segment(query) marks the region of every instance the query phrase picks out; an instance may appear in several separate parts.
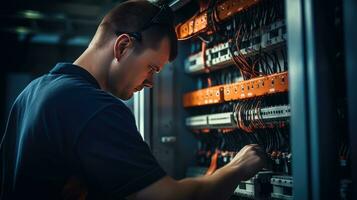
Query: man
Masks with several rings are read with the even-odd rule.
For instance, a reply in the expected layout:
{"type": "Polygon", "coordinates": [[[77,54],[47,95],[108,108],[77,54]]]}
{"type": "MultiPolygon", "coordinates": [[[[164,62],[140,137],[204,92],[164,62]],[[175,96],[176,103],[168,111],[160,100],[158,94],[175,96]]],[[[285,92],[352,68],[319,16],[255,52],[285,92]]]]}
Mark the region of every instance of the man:
{"type": "Polygon", "coordinates": [[[60,63],[48,73],[30,83],[19,96],[12,107],[4,137],[0,146],[1,156],[2,199],[151,199],[155,200],[182,199],[227,199],[233,192],[239,181],[248,179],[263,167],[264,154],[257,145],[249,145],[243,148],[229,164],[216,171],[213,175],[196,178],[190,178],[177,181],[167,176],[155,159],[137,131],[134,118],[130,111],[117,97],[125,100],[131,98],[134,92],[139,91],[144,87],[152,87],[153,74],[160,71],[165,64],[176,57],[177,39],[173,28],[171,12],[166,6],[160,8],[146,1],[128,1],[117,6],[106,15],[99,26],[93,39],[81,56],[72,64],[60,63]]]}

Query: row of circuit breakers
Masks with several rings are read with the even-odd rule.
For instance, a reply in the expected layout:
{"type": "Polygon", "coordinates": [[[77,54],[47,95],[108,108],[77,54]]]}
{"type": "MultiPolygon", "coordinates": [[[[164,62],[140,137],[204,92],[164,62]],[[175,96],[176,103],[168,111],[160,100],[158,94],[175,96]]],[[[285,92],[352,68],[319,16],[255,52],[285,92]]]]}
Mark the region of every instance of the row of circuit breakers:
{"type": "Polygon", "coordinates": [[[192,177],[212,174],[218,168],[226,165],[245,144],[257,143],[263,146],[270,157],[274,168],[270,170],[263,170],[249,180],[240,182],[234,193],[235,198],[262,199],[292,199],[293,180],[291,174],[291,159],[289,135],[289,121],[291,114],[290,107],[287,96],[289,86],[288,81],[288,68],[286,56],[286,26],[284,18],[284,0],[223,0],[219,1],[199,1],[200,11],[175,27],[179,40],[190,40],[190,54],[184,60],[185,73],[197,82],[197,87],[183,95],[183,106],[189,115],[185,120],[186,125],[192,133],[196,135],[197,140],[196,165],[191,167],[187,171],[187,176],[192,177]],[[215,77],[219,77],[216,82],[211,81],[215,77]]]}
{"type": "MultiPolygon", "coordinates": [[[[252,40],[247,37],[242,39],[242,43],[240,46],[240,53],[244,55],[248,55],[257,51],[263,48],[267,48],[276,46],[285,42],[286,38],[286,28],[285,24],[283,20],[275,22],[261,30],[257,31],[253,33],[252,40]]],[[[204,52],[206,57],[206,66],[213,70],[225,67],[233,64],[232,57],[229,50],[229,43],[228,42],[220,44],[208,49],[204,52]]],[[[205,68],[203,61],[202,53],[198,52],[187,59],[185,63],[185,69],[186,73],[197,73],[204,72],[205,68]]],[[[233,53],[237,56],[237,51],[233,53]]]]}
{"type": "MultiPolygon", "coordinates": [[[[248,199],[293,199],[292,194],[293,185],[293,181],[291,176],[285,176],[275,175],[271,172],[260,172],[249,180],[245,181],[241,181],[236,189],[235,188],[234,194],[235,196],[242,197],[248,199]]],[[[187,176],[193,177],[198,176],[205,174],[206,168],[199,168],[190,168],[187,173],[187,176]]]]}
{"type": "MultiPolygon", "coordinates": [[[[230,112],[220,113],[195,116],[186,118],[186,126],[193,128],[201,129],[208,128],[216,129],[223,128],[236,128],[239,124],[237,125],[238,121],[236,113],[230,112]]],[[[258,110],[254,109],[247,110],[243,117],[248,121],[261,120],[268,123],[269,122],[288,121],[290,117],[290,109],[289,105],[284,105],[280,106],[268,107],[258,110]]]]}

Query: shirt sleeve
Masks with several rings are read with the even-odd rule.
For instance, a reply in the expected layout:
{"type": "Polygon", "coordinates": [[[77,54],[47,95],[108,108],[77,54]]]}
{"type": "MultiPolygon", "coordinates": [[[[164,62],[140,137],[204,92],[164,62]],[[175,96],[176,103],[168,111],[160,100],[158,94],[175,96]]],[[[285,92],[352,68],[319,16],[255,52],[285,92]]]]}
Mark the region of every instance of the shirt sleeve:
{"type": "Polygon", "coordinates": [[[91,188],[98,192],[99,191],[110,199],[120,199],[138,191],[157,181],[166,175],[164,171],[159,165],[153,156],[148,146],[143,140],[139,133],[135,124],[135,120],[130,110],[123,105],[113,105],[105,108],[96,114],[88,123],[84,129],[78,141],[78,155],[82,169],[83,169],[89,189],[89,196],[91,193],[91,188]]]}

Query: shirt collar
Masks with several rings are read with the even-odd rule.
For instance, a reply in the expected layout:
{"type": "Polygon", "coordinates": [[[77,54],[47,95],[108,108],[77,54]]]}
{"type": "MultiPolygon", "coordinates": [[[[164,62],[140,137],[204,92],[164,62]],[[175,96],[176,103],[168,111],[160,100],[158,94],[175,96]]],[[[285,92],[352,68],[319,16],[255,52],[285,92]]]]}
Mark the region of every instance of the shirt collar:
{"type": "Polygon", "coordinates": [[[71,63],[57,63],[55,67],[50,71],[50,74],[70,74],[79,76],[83,78],[89,82],[93,84],[99,89],[100,89],[100,86],[96,79],[86,70],[83,68],[77,65],[75,65],[71,63]]]}

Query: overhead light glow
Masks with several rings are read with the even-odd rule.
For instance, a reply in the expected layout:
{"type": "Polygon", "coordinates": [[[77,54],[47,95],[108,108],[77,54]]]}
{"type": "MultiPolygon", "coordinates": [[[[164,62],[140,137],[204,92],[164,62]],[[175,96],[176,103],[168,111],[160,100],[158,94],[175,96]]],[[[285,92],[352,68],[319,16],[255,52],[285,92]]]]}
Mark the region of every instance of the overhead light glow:
{"type": "Polygon", "coordinates": [[[30,30],[28,28],[24,27],[17,27],[15,30],[16,33],[21,34],[25,34],[30,32],[30,30]]]}
{"type": "Polygon", "coordinates": [[[40,12],[31,10],[25,10],[27,11],[23,11],[23,14],[26,18],[31,19],[39,19],[43,18],[43,16],[40,12]]]}

